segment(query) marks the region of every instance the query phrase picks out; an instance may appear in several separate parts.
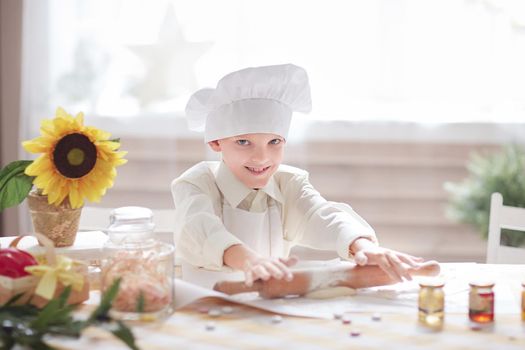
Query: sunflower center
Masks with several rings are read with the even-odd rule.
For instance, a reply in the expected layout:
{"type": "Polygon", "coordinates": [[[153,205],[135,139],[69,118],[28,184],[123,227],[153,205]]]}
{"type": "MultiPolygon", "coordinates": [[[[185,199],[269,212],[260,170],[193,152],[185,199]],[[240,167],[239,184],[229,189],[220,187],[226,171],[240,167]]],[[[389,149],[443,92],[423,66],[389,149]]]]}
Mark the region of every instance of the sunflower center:
{"type": "Polygon", "coordinates": [[[58,171],[64,176],[70,178],[79,178],[89,173],[94,168],[97,158],[97,149],[87,136],[79,133],[74,133],[65,136],[58,141],[53,152],[53,162],[58,171]]]}
{"type": "Polygon", "coordinates": [[[73,148],[68,152],[67,156],[68,162],[72,165],[77,166],[83,163],[83,162],[85,158],[85,154],[81,149],[77,148],[73,148]]]}

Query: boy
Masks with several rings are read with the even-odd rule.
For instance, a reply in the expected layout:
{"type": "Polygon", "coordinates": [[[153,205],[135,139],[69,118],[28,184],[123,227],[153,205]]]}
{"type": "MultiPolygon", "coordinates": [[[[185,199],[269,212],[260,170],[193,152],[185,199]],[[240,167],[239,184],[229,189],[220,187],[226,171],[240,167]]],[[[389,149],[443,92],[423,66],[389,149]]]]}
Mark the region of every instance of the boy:
{"type": "Polygon", "coordinates": [[[407,268],[418,266],[422,259],[378,246],[374,230],[346,204],[328,202],[308,183],[308,172],[281,164],[291,118],[293,111],[308,113],[311,109],[310,89],[306,72],[302,68],[290,64],[243,69],[222,78],[215,89],[201,89],[190,98],[186,110],[190,129],[204,132],[206,141],[213,151],[222,153],[221,162],[200,162],[172,182],[172,191],[177,215],[175,234],[178,238],[177,251],[183,260],[182,273],[185,280],[208,287],[220,280],[244,278],[248,286],[258,279],[292,279],[290,268],[298,259],[288,256],[292,246],[297,244],[324,250],[336,250],[340,258],[347,259],[352,256],[358,265],[377,264],[395,280],[411,279],[407,268]]]}

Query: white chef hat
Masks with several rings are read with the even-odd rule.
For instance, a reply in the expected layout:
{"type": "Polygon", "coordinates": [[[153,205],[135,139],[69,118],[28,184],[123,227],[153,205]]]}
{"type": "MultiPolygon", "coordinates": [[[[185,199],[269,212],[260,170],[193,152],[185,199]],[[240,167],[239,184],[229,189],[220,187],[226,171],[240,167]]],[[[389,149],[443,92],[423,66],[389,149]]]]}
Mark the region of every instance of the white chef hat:
{"type": "Polygon", "coordinates": [[[192,95],[186,106],[186,115],[190,129],[196,131],[204,131],[206,142],[243,134],[256,133],[271,133],[287,138],[292,114],[295,111],[306,113],[310,112],[311,108],[310,88],[306,71],[302,68],[291,64],[284,64],[243,69],[229,74],[222,78],[215,89],[207,88],[199,90],[192,95]]]}

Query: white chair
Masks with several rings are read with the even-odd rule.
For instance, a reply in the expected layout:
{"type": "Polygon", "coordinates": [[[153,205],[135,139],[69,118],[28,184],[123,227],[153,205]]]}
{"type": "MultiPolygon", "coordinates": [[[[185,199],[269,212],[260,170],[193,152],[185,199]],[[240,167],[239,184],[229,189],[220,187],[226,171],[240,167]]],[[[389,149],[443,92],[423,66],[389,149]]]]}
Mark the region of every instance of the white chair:
{"type": "Polygon", "coordinates": [[[503,205],[503,199],[501,194],[496,192],[492,194],[491,199],[489,227],[486,263],[497,263],[520,264],[525,263],[525,248],[502,246],[500,242],[501,233],[501,229],[507,229],[521,231],[525,234],[525,208],[507,206],[503,205]]]}
{"type": "MultiPolygon", "coordinates": [[[[91,207],[83,207],[79,227],[79,231],[101,231],[106,232],[109,225],[109,221],[110,213],[113,208],[91,207]]],[[[174,209],[151,209],[153,212],[153,220],[155,224],[154,233],[157,240],[172,244],[174,243],[173,231],[175,226],[175,217],[174,209]]]]}

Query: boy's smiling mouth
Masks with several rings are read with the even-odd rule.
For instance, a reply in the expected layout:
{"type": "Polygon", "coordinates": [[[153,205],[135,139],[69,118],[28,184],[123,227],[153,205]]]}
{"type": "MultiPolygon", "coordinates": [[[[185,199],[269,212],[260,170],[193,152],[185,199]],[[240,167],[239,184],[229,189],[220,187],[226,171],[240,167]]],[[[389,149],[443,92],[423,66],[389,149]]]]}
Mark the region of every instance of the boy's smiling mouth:
{"type": "Polygon", "coordinates": [[[263,167],[249,167],[245,166],[246,169],[251,173],[255,175],[259,175],[264,174],[267,170],[271,168],[271,166],[263,167]]]}

